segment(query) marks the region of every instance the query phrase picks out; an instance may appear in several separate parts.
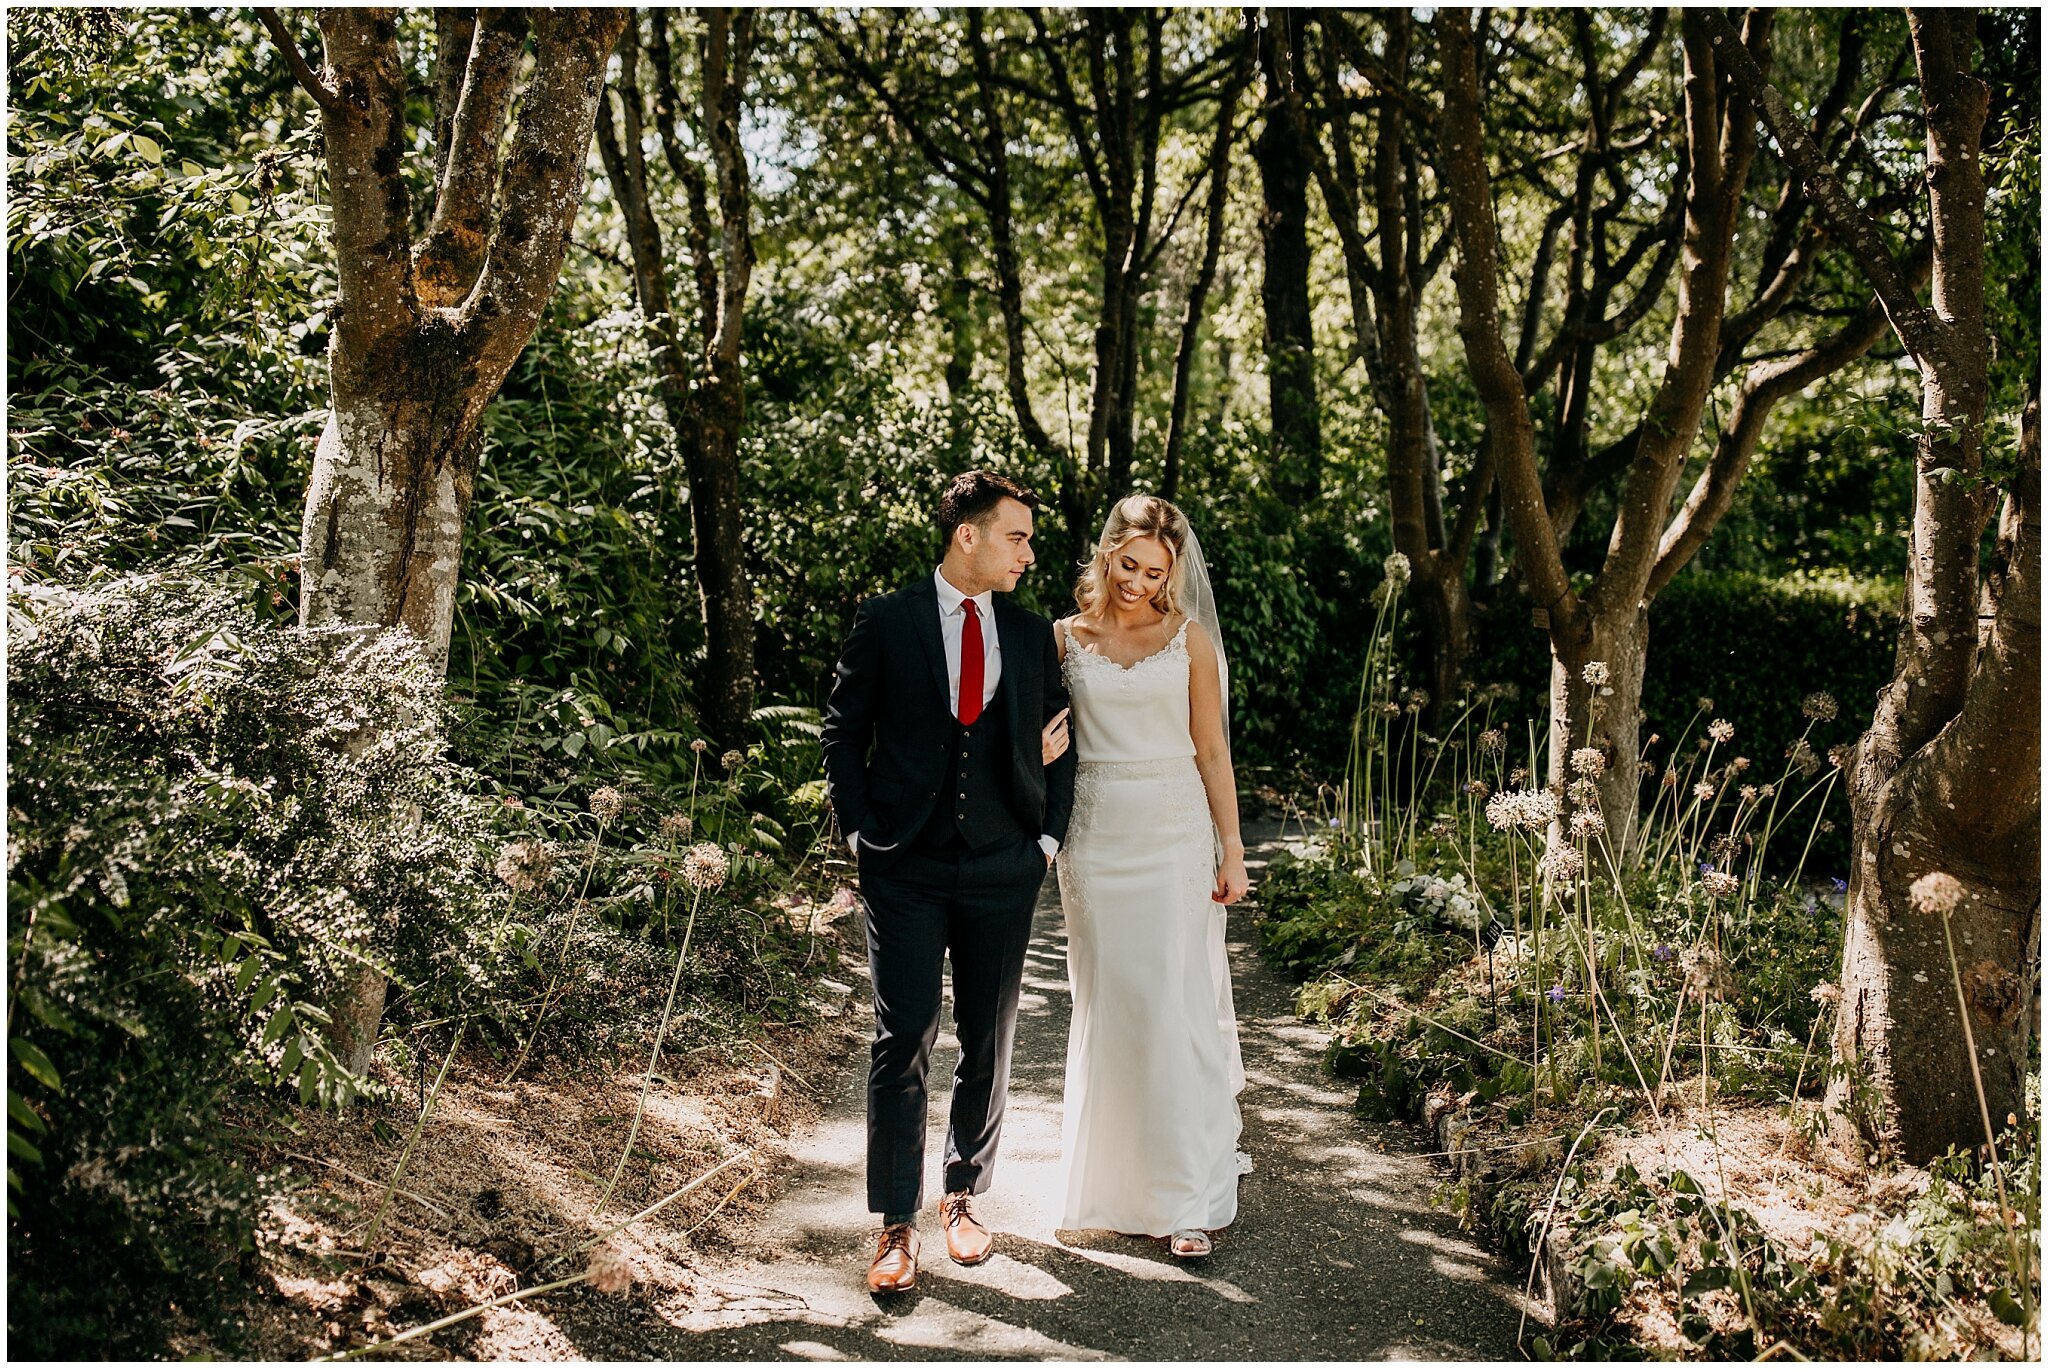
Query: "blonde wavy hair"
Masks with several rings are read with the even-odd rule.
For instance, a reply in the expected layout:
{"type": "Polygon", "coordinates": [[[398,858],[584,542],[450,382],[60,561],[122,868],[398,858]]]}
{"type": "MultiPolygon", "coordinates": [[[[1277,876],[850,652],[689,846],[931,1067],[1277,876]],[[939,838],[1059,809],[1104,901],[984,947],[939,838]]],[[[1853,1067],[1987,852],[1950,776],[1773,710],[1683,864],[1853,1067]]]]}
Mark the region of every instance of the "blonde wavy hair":
{"type": "Polygon", "coordinates": [[[1129,542],[1142,537],[1155,538],[1169,554],[1169,569],[1163,585],[1153,596],[1152,603],[1164,613],[1184,612],[1185,577],[1183,554],[1189,532],[1188,518],[1177,506],[1155,495],[1133,494],[1113,505],[1093,556],[1083,564],[1075,589],[1075,603],[1084,615],[1107,603],[1109,592],[1107,570],[1110,558],[1129,542]]]}

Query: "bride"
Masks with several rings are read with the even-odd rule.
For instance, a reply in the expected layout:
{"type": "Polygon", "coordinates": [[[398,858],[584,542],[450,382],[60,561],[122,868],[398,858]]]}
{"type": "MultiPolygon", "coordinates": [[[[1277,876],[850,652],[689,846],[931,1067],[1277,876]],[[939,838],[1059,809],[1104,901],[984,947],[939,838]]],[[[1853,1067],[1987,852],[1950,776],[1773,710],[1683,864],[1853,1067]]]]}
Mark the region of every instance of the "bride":
{"type": "MultiPolygon", "coordinates": [[[[1225,907],[1245,895],[1248,881],[1227,738],[1227,673],[1206,568],[1184,513],[1162,498],[1134,494],[1115,505],[1075,592],[1079,612],[1057,624],[1056,639],[1072,699],[1071,739],[1078,761],[1073,819],[1056,865],[1066,922],[1073,1014],[1066,1066],[1063,1147],[1066,1186],[1060,1229],[1103,1229],[1168,1238],[1174,1256],[1208,1255],[1211,1233],[1236,1216],[1240,1118],[1236,1097],[1244,1085],[1224,939],[1225,907]]],[[[1048,761],[1064,752],[1071,738],[1062,719],[1045,736],[1048,761]]]]}

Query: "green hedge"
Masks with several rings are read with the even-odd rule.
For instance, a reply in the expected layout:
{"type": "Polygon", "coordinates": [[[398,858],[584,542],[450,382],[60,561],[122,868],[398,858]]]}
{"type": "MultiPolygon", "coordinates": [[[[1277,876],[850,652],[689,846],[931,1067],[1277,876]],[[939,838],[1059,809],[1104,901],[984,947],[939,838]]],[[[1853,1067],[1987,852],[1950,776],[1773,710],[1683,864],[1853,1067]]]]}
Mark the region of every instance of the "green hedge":
{"type": "MultiPolygon", "coordinates": [[[[1814,691],[1827,691],[1841,704],[1838,719],[1814,730],[1816,750],[1855,738],[1871,719],[1878,689],[1889,679],[1899,616],[1899,588],[1895,583],[1845,577],[1796,576],[1780,578],[1730,573],[1679,576],[1652,602],[1650,643],[1644,686],[1645,728],[1671,736],[1691,718],[1701,697],[1712,698],[1716,714],[1737,724],[1738,750],[1762,763],[1775,760],[1803,727],[1802,700],[1814,691]]],[[[1548,686],[1548,641],[1531,624],[1528,604],[1518,595],[1503,593],[1479,619],[1479,644],[1467,673],[1478,682],[1509,682],[1523,688],[1525,707],[1539,707],[1548,686]]]]}

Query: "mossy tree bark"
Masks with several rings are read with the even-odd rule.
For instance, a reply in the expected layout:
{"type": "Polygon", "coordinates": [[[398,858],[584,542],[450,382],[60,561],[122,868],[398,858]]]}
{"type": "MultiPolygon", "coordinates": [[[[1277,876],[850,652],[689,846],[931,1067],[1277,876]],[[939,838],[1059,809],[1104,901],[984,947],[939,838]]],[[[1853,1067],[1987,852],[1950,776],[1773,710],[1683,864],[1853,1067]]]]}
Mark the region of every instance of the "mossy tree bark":
{"type": "MultiPolygon", "coordinates": [[[[408,73],[400,54],[395,9],[322,10],[324,68],[314,73],[278,14],[263,16],[296,76],[321,109],[338,284],[330,353],[330,416],[314,456],[301,533],[301,622],[308,626],[340,624],[408,628],[444,667],[450,642],[463,532],[472,497],[484,410],[535,330],[552,295],[578,207],[603,64],[625,16],[616,9],[452,12],[437,18],[436,196],[424,235],[416,241],[404,167],[414,141],[406,116],[408,73]],[[532,72],[518,89],[530,38],[532,72]],[[505,143],[516,92],[519,114],[505,143]]],[[[384,978],[366,967],[333,1007],[336,1054],[358,1072],[366,1068],[383,1011],[384,978]]]]}

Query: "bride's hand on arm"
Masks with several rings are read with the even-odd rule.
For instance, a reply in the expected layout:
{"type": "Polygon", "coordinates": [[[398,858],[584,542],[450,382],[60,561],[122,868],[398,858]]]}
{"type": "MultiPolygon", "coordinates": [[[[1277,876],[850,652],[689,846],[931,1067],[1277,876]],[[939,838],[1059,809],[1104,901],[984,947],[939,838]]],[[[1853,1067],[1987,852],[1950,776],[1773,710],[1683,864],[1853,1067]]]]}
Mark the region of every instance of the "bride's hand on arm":
{"type": "Polygon", "coordinates": [[[1066,752],[1071,743],[1069,720],[1071,708],[1064,708],[1046,724],[1041,735],[1043,764],[1049,765],[1066,752]]]}

